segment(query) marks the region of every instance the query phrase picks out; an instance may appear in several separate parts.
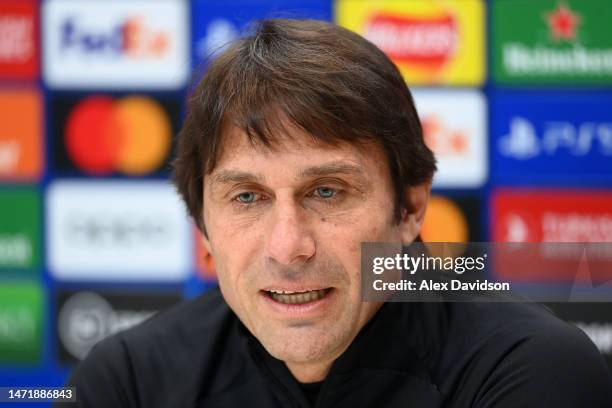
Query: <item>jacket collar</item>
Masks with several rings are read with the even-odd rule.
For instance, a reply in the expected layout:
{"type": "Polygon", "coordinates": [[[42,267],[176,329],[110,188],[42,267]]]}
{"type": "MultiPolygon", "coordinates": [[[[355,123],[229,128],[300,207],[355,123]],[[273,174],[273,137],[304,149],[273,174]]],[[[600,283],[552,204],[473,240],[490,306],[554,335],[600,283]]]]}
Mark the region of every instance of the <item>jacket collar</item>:
{"type": "MultiPolygon", "coordinates": [[[[360,332],[349,347],[333,364],[329,373],[322,386],[316,407],[343,406],[345,401],[353,400],[360,402],[358,406],[384,406],[392,408],[402,406],[408,401],[420,407],[439,407],[444,401],[443,395],[439,392],[430,375],[431,367],[435,362],[444,338],[445,318],[443,304],[429,303],[385,303],[371,320],[360,332]],[[380,399],[365,403],[366,399],[379,398],[386,398],[386,402],[382,405],[380,399]],[[377,396],[377,392],[384,392],[385,396],[377,396]]],[[[270,355],[256,338],[238,321],[238,332],[247,345],[248,352],[260,370],[284,392],[289,393],[296,406],[303,407],[309,406],[297,382],[284,363],[270,355]]]]}

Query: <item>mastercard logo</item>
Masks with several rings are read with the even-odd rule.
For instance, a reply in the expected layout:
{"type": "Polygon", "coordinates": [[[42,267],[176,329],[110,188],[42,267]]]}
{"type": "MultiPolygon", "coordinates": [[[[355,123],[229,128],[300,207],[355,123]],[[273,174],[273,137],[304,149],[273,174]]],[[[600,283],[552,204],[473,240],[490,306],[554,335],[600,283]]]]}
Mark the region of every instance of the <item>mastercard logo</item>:
{"type": "Polygon", "coordinates": [[[130,96],[118,99],[105,96],[93,96],[80,101],[70,113],[67,119],[64,133],[66,150],[70,158],[82,171],[94,175],[104,175],[116,172],[132,175],[142,175],[152,172],[162,164],[170,151],[172,134],[172,127],[166,111],[153,99],[141,96],[130,96]]]}

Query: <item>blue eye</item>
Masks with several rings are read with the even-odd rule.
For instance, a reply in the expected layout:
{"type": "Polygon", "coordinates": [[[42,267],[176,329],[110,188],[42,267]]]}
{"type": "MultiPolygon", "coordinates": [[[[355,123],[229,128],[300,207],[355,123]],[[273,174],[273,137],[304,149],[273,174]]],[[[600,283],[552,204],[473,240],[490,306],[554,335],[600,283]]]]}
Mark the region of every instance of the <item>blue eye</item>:
{"type": "Polygon", "coordinates": [[[334,196],[336,192],[334,189],[326,187],[320,187],[316,189],[317,194],[322,198],[330,198],[334,196]]]}
{"type": "Polygon", "coordinates": [[[238,195],[236,198],[239,202],[245,204],[249,204],[255,202],[256,198],[256,194],[252,192],[246,192],[238,195]]]}

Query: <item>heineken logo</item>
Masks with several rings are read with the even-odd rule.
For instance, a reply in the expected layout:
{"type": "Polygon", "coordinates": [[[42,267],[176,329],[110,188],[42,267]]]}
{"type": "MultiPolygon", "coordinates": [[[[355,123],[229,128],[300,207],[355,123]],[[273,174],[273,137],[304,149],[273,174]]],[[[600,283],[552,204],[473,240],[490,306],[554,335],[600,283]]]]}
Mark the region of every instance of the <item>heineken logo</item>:
{"type": "Polygon", "coordinates": [[[546,14],[546,20],[549,26],[551,37],[556,41],[566,40],[569,41],[575,41],[577,28],[581,23],[581,19],[579,15],[573,11],[564,3],[559,3],[556,8],[556,9],[546,14]]]}
{"type": "Polygon", "coordinates": [[[511,74],[518,75],[555,74],[578,75],[595,75],[612,74],[612,49],[600,50],[590,50],[581,46],[570,49],[562,50],[539,46],[533,47],[526,47],[521,44],[511,43],[504,47],[504,61],[505,67],[511,74]]]}
{"type": "Polygon", "coordinates": [[[393,60],[397,63],[401,63],[427,66],[434,69],[443,66],[456,52],[458,40],[457,25],[454,17],[449,14],[443,14],[435,17],[405,16],[389,14],[373,14],[365,25],[364,36],[379,47],[393,60]]]}
{"type": "Polygon", "coordinates": [[[538,9],[532,2],[494,2],[492,27],[494,40],[494,75],[498,80],[516,82],[522,79],[539,80],[567,83],[572,80],[578,83],[609,83],[612,79],[612,38],[609,34],[609,22],[612,17],[612,12],[601,6],[601,2],[593,0],[571,1],[541,1],[544,5],[538,9]],[[521,29],[517,30],[512,21],[522,21],[521,29]]]}

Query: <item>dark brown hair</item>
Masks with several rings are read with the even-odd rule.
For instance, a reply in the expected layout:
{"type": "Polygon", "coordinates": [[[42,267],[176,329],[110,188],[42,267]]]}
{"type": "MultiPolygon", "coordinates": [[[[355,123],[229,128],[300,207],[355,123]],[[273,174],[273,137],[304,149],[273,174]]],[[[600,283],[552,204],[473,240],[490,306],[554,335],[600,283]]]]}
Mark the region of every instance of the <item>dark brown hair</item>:
{"type": "Polygon", "coordinates": [[[405,202],[405,187],[417,185],[430,180],[436,168],[434,156],[424,143],[421,125],[409,90],[397,68],[376,46],[353,32],[326,22],[310,20],[271,19],[258,22],[250,34],[232,43],[213,60],[188,103],[186,120],[177,140],[177,156],[173,163],[174,182],[198,228],[206,234],[203,219],[203,176],[213,172],[223,144],[223,128],[229,124],[242,128],[250,139],[270,146],[283,131],[283,122],[287,120],[308,133],[316,140],[333,145],[343,141],[354,144],[374,142],[381,146],[386,155],[395,192],[395,222],[399,221],[401,207],[411,209],[411,203],[405,202]]]}

